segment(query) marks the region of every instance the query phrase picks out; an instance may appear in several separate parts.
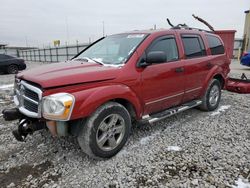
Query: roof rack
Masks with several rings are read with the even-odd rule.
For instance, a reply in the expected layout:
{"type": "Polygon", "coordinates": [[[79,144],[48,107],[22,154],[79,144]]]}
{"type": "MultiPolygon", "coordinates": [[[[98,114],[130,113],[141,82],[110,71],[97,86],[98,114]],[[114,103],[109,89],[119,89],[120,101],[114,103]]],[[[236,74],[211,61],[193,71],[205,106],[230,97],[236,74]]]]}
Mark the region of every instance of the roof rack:
{"type": "Polygon", "coordinates": [[[198,28],[196,28],[185,26],[184,27],[180,26],[175,26],[170,29],[179,29],[192,30],[204,32],[210,33],[214,33],[214,31],[210,31],[198,28]]]}

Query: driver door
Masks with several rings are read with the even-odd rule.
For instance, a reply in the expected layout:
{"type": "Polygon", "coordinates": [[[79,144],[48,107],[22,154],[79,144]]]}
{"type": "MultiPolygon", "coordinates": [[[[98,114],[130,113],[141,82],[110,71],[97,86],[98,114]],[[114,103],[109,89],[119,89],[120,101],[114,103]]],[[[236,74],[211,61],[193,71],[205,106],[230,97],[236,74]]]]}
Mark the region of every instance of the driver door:
{"type": "Polygon", "coordinates": [[[179,55],[177,46],[176,41],[174,35],[166,35],[168,36],[161,37],[156,39],[145,52],[146,54],[153,51],[162,51],[166,53],[166,62],[156,63],[150,65],[144,68],[141,74],[142,82],[142,94],[145,107],[144,114],[149,114],[160,111],[167,108],[178,105],[181,103],[184,93],[184,76],[183,72],[184,70],[184,66],[183,62],[179,60],[179,55]]]}

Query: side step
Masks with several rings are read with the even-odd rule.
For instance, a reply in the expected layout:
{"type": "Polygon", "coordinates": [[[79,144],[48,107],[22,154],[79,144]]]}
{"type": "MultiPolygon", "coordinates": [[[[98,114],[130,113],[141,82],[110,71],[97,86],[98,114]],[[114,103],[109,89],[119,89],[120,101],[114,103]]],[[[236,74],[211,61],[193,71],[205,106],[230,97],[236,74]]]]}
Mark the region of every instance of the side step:
{"type": "Polygon", "coordinates": [[[159,121],[176,114],[184,111],[197,106],[201,104],[203,102],[200,100],[196,100],[189,102],[181,105],[181,106],[171,108],[154,114],[146,115],[142,117],[142,122],[147,122],[151,124],[152,123],[159,121]]]}

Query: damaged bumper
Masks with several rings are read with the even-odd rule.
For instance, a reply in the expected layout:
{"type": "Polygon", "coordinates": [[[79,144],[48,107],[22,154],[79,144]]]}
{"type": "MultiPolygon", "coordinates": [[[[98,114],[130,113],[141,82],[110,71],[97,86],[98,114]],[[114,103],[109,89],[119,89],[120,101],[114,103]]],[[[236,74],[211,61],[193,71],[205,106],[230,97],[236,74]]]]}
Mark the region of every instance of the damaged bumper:
{"type": "Polygon", "coordinates": [[[227,89],[228,91],[242,94],[250,94],[250,79],[247,78],[245,74],[242,74],[241,79],[233,78],[228,78],[226,87],[226,91],[227,89]]]}
{"type": "Polygon", "coordinates": [[[68,124],[67,122],[53,121],[43,121],[35,118],[31,118],[26,116],[21,113],[20,112],[18,108],[12,108],[10,109],[6,109],[2,111],[3,117],[6,121],[20,120],[19,121],[17,129],[12,132],[15,138],[19,141],[24,141],[28,134],[32,134],[36,131],[44,129],[48,129],[52,135],[53,136],[68,136],[68,124]]]}
{"type": "Polygon", "coordinates": [[[11,121],[19,119],[18,128],[12,132],[15,138],[19,141],[24,141],[28,134],[31,134],[36,131],[47,128],[45,122],[41,121],[37,120],[39,119],[34,119],[26,117],[22,114],[20,112],[18,108],[13,108],[11,109],[7,109],[3,110],[2,115],[3,113],[3,118],[7,121],[11,121]]]}

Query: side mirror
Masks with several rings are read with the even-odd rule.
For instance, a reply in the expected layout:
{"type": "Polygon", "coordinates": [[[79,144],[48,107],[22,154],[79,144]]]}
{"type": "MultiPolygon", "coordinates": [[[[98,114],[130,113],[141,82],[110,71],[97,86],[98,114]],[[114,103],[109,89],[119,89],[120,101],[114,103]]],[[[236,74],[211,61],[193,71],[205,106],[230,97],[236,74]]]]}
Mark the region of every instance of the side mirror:
{"type": "Polygon", "coordinates": [[[146,56],[146,62],[149,64],[158,63],[162,63],[167,61],[167,56],[165,52],[161,51],[151,51],[153,52],[149,52],[146,56]]]}

